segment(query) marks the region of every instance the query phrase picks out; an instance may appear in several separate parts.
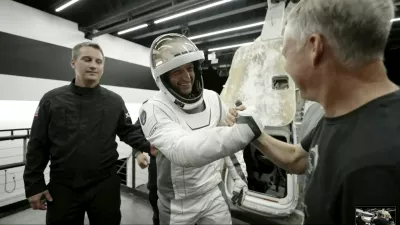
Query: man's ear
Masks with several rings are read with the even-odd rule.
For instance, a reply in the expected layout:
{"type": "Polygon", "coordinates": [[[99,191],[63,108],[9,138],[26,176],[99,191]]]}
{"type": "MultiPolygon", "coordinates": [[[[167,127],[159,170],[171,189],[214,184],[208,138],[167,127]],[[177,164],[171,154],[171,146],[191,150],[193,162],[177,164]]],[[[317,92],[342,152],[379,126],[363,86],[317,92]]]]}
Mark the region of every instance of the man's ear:
{"type": "Polygon", "coordinates": [[[71,60],[71,66],[74,70],[75,68],[75,60],[71,60]]]}
{"type": "Polygon", "coordinates": [[[309,43],[310,49],[311,47],[313,65],[316,66],[319,64],[322,58],[324,50],[323,39],[321,35],[317,34],[312,34],[314,35],[311,35],[308,41],[309,43]]]}

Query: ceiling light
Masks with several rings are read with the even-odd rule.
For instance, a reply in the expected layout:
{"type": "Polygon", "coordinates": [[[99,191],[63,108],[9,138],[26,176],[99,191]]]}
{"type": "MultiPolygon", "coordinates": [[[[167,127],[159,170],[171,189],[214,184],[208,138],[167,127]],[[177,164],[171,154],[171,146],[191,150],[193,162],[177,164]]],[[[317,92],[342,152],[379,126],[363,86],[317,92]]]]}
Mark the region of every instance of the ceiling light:
{"type": "Polygon", "coordinates": [[[155,24],[161,23],[166,21],[174,19],[180,17],[190,14],[200,11],[217,6],[231,1],[233,0],[222,0],[208,5],[202,6],[198,8],[190,10],[170,16],[154,21],[155,24]]]}
{"type": "Polygon", "coordinates": [[[247,45],[253,44],[253,42],[249,42],[245,43],[234,45],[227,46],[210,49],[208,49],[209,52],[221,50],[233,48],[239,47],[247,45]]]}
{"type": "Polygon", "coordinates": [[[58,12],[66,8],[79,1],[80,0],[72,0],[70,1],[56,9],[55,11],[58,12]]]}
{"type": "Polygon", "coordinates": [[[130,32],[140,29],[147,27],[148,27],[148,24],[141,24],[143,25],[136,26],[122,31],[118,32],[118,35],[124,34],[130,32]]]}
{"type": "Polygon", "coordinates": [[[392,22],[400,21],[400,18],[393,18],[395,19],[391,19],[391,23],[392,22]]]}
{"type": "Polygon", "coordinates": [[[261,22],[255,23],[242,26],[240,26],[223,30],[218,31],[214,32],[212,32],[200,35],[190,37],[188,38],[192,40],[202,38],[204,37],[211,36],[224,33],[231,32],[248,28],[259,26],[263,25],[265,22],[263,21],[261,22]]]}

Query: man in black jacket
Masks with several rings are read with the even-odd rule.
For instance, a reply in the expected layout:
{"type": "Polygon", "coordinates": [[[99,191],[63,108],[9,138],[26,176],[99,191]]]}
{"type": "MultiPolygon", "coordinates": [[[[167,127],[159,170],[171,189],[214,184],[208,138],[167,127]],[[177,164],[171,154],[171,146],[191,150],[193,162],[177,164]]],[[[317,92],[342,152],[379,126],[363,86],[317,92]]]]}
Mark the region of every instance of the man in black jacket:
{"type": "Polygon", "coordinates": [[[71,65],[75,71],[75,77],[70,84],[51,90],[43,96],[35,113],[31,130],[31,134],[26,157],[26,165],[24,173],[25,193],[33,209],[47,210],[46,224],[83,224],[86,211],[91,224],[120,224],[121,219],[120,206],[120,179],[117,173],[116,164],[118,157],[116,138],[117,134],[120,140],[137,149],[143,148],[140,131],[133,126],[129,113],[122,98],[117,94],[100,86],[99,83],[103,73],[105,56],[99,45],[85,42],[73,47],[71,65]],[[50,160],[50,183],[46,185],[43,172],[50,160]]]}

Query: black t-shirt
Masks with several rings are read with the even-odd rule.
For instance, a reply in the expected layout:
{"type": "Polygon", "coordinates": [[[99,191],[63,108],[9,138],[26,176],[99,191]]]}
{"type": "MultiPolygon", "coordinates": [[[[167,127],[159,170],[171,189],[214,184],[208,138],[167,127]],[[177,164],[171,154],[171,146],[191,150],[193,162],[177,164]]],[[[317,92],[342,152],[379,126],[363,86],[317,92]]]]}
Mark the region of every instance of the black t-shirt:
{"type": "Polygon", "coordinates": [[[356,207],[387,207],[396,206],[399,210],[400,192],[400,90],[396,92],[380,97],[345,115],[334,118],[323,118],[310,134],[302,140],[301,144],[304,149],[309,152],[309,164],[306,172],[305,199],[305,211],[306,217],[305,224],[355,224],[355,213],[356,207]]]}

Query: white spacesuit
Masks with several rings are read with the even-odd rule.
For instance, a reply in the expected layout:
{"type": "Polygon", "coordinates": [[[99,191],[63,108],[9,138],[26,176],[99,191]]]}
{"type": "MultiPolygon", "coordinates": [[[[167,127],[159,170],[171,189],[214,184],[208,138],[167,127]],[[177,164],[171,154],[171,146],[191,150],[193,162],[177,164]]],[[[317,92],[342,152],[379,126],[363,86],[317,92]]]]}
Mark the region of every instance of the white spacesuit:
{"type": "Polygon", "coordinates": [[[231,216],[227,205],[218,186],[222,182],[220,170],[221,159],[224,159],[235,180],[235,189],[238,193],[240,189],[246,191],[247,187],[244,181],[239,178],[246,176],[244,160],[241,150],[253,140],[259,136],[261,132],[257,123],[252,117],[239,117],[236,124],[231,127],[221,125],[228,114],[227,108],[221,101],[217,93],[203,88],[200,63],[204,60],[204,55],[187,37],[177,34],[167,34],[159,37],[154,41],[150,49],[152,74],[160,90],[154,97],[143,104],[140,110],[140,120],[144,134],[151,144],[158,148],[157,163],[158,185],[160,224],[231,224],[231,216]],[[194,66],[189,68],[195,75],[191,78],[192,84],[191,94],[183,96],[172,83],[171,78],[175,69],[189,64],[194,66]],[[236,173],[234,165],[241,163],[242,172],[236,173]],[[233,164],[230,157],[236,156],[233,164]]]}

